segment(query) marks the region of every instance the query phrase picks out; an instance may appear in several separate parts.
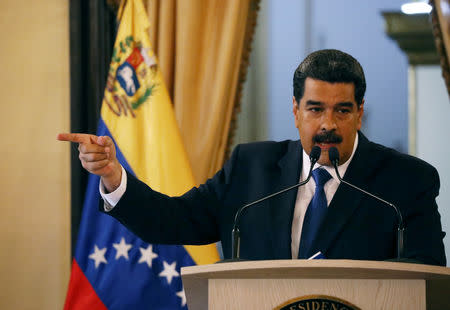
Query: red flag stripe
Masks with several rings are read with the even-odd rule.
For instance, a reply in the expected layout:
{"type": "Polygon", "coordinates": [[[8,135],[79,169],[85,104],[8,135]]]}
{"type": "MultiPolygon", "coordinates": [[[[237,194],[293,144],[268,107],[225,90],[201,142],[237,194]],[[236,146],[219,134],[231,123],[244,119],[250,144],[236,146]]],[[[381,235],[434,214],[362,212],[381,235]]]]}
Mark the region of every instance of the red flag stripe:
{"type": "Polygon", "coordinates": [[[71,275],[70,281],[65,303],[64,310],[83,310],[87,309],[94,310],[107,310],[106,306],[103,303],[97,295],[95,291],[88,280],[85,276],[75,259],[73,259],[71,275]]]}

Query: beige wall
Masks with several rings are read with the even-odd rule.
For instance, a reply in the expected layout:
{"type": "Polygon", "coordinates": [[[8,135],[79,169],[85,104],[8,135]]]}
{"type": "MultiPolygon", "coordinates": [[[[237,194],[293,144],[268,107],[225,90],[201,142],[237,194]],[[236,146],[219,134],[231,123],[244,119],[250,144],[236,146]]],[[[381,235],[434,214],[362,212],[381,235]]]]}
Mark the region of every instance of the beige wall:
{"type": "Polygon", "coordinates": [[[70,188],[69,145],[55,141],[56,133],[69,130],[69,42],[68,1],[54,0],[0,0],[0,173],[0,309],[62,309],[70,270],[70,188]]]}

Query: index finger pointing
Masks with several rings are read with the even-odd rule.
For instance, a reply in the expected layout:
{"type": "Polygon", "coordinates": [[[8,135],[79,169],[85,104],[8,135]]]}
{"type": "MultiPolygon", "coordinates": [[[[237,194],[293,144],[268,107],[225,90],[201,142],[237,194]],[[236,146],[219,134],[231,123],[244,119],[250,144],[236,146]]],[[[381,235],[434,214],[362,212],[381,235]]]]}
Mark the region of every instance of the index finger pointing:
{"type": "Polygon", "coordinates": [[[89,143],[90,141],[90,137],[93,136],[89,134],[69,133],[61,133],[57,135],[57,140],[62,141],[68,141],[78,143],[89,143]]]}

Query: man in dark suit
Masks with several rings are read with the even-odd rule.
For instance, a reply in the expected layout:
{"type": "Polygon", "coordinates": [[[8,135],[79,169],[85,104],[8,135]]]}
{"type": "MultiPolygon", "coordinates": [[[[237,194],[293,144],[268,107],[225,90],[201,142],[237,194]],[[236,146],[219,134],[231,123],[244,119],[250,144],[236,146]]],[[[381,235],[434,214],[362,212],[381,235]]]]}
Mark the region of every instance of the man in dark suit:
{"type": "Polygon", "coordinates": [[[310,54],[299,66],[294,75],[293,113],[301,141],[264,142],[241,145],[235,149],[230,159],[216,175],[198,188],[194,188],[181,197],[171,198],[154,191],[125,171],[116,160],[114,145],[109,138],[74,134],[61,135],[59,139],[80,142],[80,158],[86,170],[101,175],[105,205],[100,208],[119,220],[144,240],[153,243],[182,244],[202,244],[222,240],[225,259],[231,256],[231,232],[236,212],[242,205],[306,179],[310,166],[308,157],[314,145],[321,147],[321,154],[311,180],[307,185],[268,200],[246,211],[241,220],[241,257],[249,259],[273,259],[306,258],[320,250],[329,259],[353,259],[382,260],[394,258],[396,254],[396,237],[397,219],[393,209],[339,182],[329,160],[328,151],[332,146],[339,150],[339,171],[345,180],[371,192],[398,206],[402,212],[406,228],[406,240],[404,257],[428,264],[446,265],[442,240],[444,236],[435,199],[439,189],[439,179],[436,169],[417,158],[402,154],[369,141],[359,132],[364,111],[365,78],[361,66],[351,55],[335,50],[322,50],[310,54]],[[91,154],[106,154],[101,156],[91,154]]]}

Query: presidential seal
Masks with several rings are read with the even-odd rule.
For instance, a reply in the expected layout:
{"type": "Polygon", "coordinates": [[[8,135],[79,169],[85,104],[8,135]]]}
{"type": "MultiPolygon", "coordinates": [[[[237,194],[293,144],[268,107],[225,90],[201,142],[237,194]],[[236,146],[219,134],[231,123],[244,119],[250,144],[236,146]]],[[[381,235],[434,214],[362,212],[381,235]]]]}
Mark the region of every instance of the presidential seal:
{"type": "Polygon", "coordinates": [[[360,308],[348,302],[338,298],[332,296],[320,295],[310,295],[292,299],[273,309],[275,310],[361,310],[360,308]]]}

